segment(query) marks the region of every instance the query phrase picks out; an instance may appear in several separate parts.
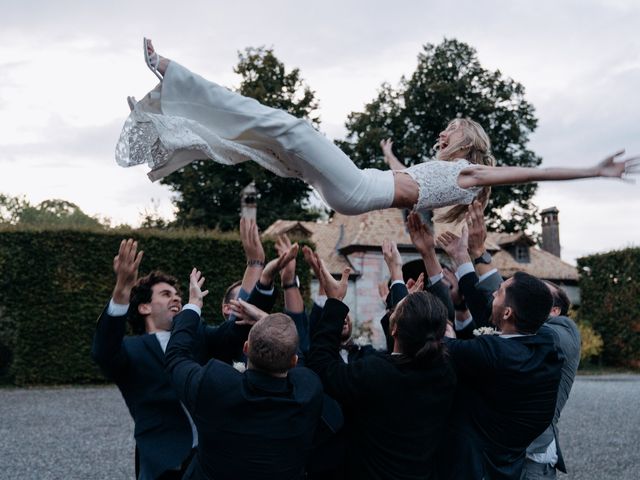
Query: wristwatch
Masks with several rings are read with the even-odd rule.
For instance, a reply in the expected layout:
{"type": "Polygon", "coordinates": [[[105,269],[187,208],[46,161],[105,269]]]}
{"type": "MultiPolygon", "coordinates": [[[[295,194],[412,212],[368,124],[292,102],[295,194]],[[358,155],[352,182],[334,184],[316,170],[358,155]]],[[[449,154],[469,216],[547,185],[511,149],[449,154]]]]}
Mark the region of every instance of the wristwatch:
{"type": "Polygon", "coordinates": [[[282,286],[283,290],[285,290],[291,288],[299,288],[300,286],[300,282],[298,276],[296,275],[294,280],[292,283],[288,284],[283,284],[282,286]]]}
{"type": "Polygon", "coordinates": [[[490,264],[492,260],[492,256],[491,255],[488,251],[484,251],[482,255],[474,260],[473,262],[475,265],[480,264],[490,264]]]}

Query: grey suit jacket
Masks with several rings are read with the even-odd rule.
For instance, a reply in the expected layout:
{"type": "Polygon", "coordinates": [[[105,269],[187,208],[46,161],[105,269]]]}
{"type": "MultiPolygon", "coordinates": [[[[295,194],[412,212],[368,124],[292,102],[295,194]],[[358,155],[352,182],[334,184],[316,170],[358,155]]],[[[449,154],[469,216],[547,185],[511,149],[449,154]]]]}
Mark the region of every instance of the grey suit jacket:
{"type": "Polygon", "coordinates": [[[554,339],[554,344],[563,361],[561,372],[561,377],[553,422],[527,449],[527,454],[534,453],[544,453],[551,442],[555,437],[558,457],[557,468],[566,474],[566,469],[559,445],[557,424],[562,410],[568,399],[577,370],[580,359],[581,340],[579,331],[574,321],[567,317],[561,316],[557,317],[550,317],[543,327],[550,330],[554,339]]]}

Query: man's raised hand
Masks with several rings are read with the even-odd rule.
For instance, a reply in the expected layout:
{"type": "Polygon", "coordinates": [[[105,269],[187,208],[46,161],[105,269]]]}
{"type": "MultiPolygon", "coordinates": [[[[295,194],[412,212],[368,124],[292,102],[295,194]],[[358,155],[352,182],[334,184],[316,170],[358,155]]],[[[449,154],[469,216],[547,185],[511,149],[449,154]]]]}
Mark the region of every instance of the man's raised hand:
{"type": "MultiPolygon", "coordinates": [[[[290,284],[295,280],[296,270],[296,262],[297,250],[296,255],[283,266],[280,272],[283,284],[290,284]]],[[[286,234],[278,235],[275,245],[275,249],[279,256],[279,258],[287,255],[292,247],[290,240],[286,234]]]]}
{"type": "Polygon", "coordinates": [[[239,325],[252,325],[261,319],[267,316],[268,314],[254,305],[247,302],[241,299],[232,299],[230,303],[232,311],[236,318],[235,323],[239,325]]]}
{"type": "Polygon", "coordinates": [[[441,247],[446,252],[456,265],[456,268],[462,264],[471,261],[468,251],[468,232],[467,225],[464,223],[460,236],[458,236],[453,233],[448,231],[440,235],[437,240],[438,243],[441,247]]]}
{"type": "Polygon", "coordinates": [[[243,248],[248,264],[253,261],[252,265],[260,267],[264,266],[265,256],[264,250],[261,242],[257,225],[254,220],[242,217],[240,220],[240,235],[243,248]]]}
{"type": "Polygon", "coordinates": [[[351,271],[350,268],[345,268],[342,274],[340,281],[337,280],[331,275],[326,266],[319,256],[308,247],[304,245],[303,250],[303,255],[307,263],[310,265],[319,281],[320,285],[325,291],[327,298],[334,298],[342,301],[346,295],[348,284],[348,278],[351,271]]]}
{"type": "Polygon", "coordinates": [[[469,205],[465,218],[468,230],[468,250],[473,260],[479,257],[483,254],[485,249],[484,245],[487,237],[487,232],[483,210],[484,210],[481,202],[476,200],[469,205]]]}
{"type": "Polygon", "coordinates": [[[418,280],[413,281],[411,278],[411,285],[409,281],[406,284],[409,294],[425,290],[424,289],[424,273],[420,273],[420,274],[417,279],[418,280]]]}
{"type": "Polygon", "coordinates": [[[292,244],[287,251],[286,249],[283,254],[279,255],[276,259],[271,260],[265,267],[260,278],[260,283],[265,286],[271,285],[276,274],[288,265],[292,261],[296,258],[299,250],[299,245],[296,243],[292,244]]]}
{"type": "Polygon", "coordinates": [[[411,212],[407,218],[407,227],[413,244],[421,255],[430,254],[431,252],[435,253],[435,240],[433,235],[427,226],[422,221],[419,215],[415,212],[411,212]]]}
{"type": "Polygon", "coordinates": [[[113,258],[113,268],[116,275],[116,283],[113,293],[113,302],[124,305],[129,303],[131,290],[137,281],[138,275],[138,269],[143,256],[143,251],[137,252],[138,243],[132,239],[122,240],[120,245],[118,254],[113,258]]]}
{"type": "Polygon", "coordinates": [[[199,270],[194,267],[190,275],[189,290],[189,303],[197,306],[202,309],[203,305],[203,299],[209,292],[208,290],[202,291],[202,285],[204,284],[205,278],[199,270]]]}
{"type": "Polygon", "coordinates": [[[382,251],[385,262],[386,263],[390,273],[392,281],[401,280],[403,279],[402,270],[402,258],[397,247],[396,242],[386,239],[382,243],[382,251]]]}

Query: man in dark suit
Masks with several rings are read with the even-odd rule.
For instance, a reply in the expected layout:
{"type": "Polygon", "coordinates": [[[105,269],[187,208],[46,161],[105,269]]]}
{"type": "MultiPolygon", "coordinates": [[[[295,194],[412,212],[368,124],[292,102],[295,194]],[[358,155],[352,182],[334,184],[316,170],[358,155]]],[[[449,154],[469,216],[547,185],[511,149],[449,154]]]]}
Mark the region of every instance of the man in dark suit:
{"type": "MultiPolygon", "coordinates": [[[[449,479],[519,479],[524,465],[526,449],[549,425],[553,420],[561,373],[562,361],[555,348],[553,337],[547,329],[541,327],[547,319],[553,303],[552,295],[544,282],[528,274],[519,272],[503,283],[494,294],[491,321],[502,334],[481,336],[471,340],[447,339],[447,345],[459,377],[459,384],[449,440],[445,453],[447,460],[444,464],[449,479]]],[[[440,236],[438,240],[457,266],[470,264],[467,240],[467,228],[465,224],[461,238],[448,232],[440,236]]]]}
{"type": "MultiPolygon", "coordinates": [[[[122,240],[118,254],[114,259],[116,282],[112,298],[98,320],[92,347],[92,357],[106,376],[117,384],[134,421],[137,461],[136,476],[140,479],[177,479],[182,477],[183,470],[198,439],[195,427],[172,387],[164,369],[164,354],[174,317],[180,312],[182,305],[175,278],[156,271],[137,281],[138,269],[143,253],[137,251],[137,243],[131,240],[122,240]],[[128,320],[135,335],[124,337],[128,320]]],[[[214,355],[229,362],[242,347],[249,329],[233,322],[227,322],[217,328],[207,326],[198,318],[199,341],[196,356],[202,360],[214,355]]]]}
{"type": "Polygon", "coordinates": [[[447,416],[451,406],[455,385],[455,373],[444,352],[441,340],[445,330],[447,314],[444,305],[428,292],[416,292],[403,299],[396,307],[390,319],[390,332],[395,341],[391,354],[372,353],[347,364],[340,358],[339,351],[344,319],[349,310],[342,302],[347,290],[348,270],[344,272],[340,282],[336,281],[316,256],[307,256],[328,296],[321,318],[312,329],[311,348],[307,365],[319,374],[327,393],[338,400],[345,409],[347,432],[346,478],[374,480],[413,479],[429,479],[435,477],[436,451],[445,435],[447,416]]]}
{"type": "Polygon", "coordinates": [[[311,449],[315,430],[322,413],[323,393],[320,381],[313,372],[303,367],[294,368],[297,362],[298,334],[291,318],[279,313],[268,315],[254,324],[243,350],[248,360],[247,371],[241,373],[223,362],[212,359],[203,367],[195,361],[194,352],[198,336],[199,311],[206,293],[201,290],[204,279],[195,268],[190,277],[190,300],[182,313],[176,317],[172,334],[166,353],[166,370],[179,397],[191,413],[199,432],[199,445],[195,456],[185,475],[186,479],[214,478],[219,480],[232,479],[302,479],[306,460],[311,449]]]}
{"type": "MultiPolygon", "coordinates": [[[[547,320],[541,329],[552,336],[554,345],[562,360],[562,372],[553,421],[527,448],[525,464],[522,475],[523,480],[546,478],[556,478],[556,470],[567,472],[559,443],[558,420],[570,393],[580,360],[580,334],[575,322],[567,316],[570,306],[569,298],[561,288],[551,282],[545,281],[554,300],[547,320]]],[[[458,265],[459,288],[472,315],[462,326],[456,321],[456,334],[458,338],[474,338],[473,329],[490,325],[493,298],[493,294],[500,286],[503,280],[492,265],[491,256],[485,251],[484,246],[487,234],[482,205],[476,201],[469,208],[469,214],[466,219],[468,234],[468,251],[476,267],[470,263],[458,265]]],[[[452,283],[457,282],[454,276],[452,283]]]]}

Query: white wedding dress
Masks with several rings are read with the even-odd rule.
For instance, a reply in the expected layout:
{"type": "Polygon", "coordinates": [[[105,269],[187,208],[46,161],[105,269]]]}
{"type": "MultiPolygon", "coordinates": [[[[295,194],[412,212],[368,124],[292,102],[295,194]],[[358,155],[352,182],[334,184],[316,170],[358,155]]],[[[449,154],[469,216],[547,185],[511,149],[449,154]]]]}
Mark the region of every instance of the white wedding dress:
{"type": "MultiPolygon", "coordinates": [[[[314,187],[329,206],[340,213],[354,215],[391,206],[394,196],[394,174],[392,170],[360,169],[336,146],[307,122],[283,111],[267,107],[254,100],[232,92],[191,72],[175,62],[171,61],[160,84],[135,106],[125,123],[116,148],[116,162],[125,167],[146,163],[151,167],[148,177],[155,181],[198,159],[210,159],[223,164],[230,165],[252,160],[279,176],[299,178],[314,187]]],[[[449,162],[432,160],[400,171],[411,176],[419,186],[419,198],[415,209],[424,210],[461,203],[471,203],[480,189],[462,189],[456,184],[459,172],[470,165],[465,159],[449,162]]]]}

